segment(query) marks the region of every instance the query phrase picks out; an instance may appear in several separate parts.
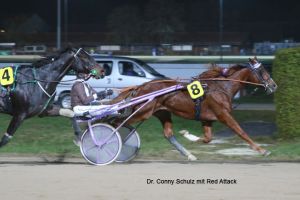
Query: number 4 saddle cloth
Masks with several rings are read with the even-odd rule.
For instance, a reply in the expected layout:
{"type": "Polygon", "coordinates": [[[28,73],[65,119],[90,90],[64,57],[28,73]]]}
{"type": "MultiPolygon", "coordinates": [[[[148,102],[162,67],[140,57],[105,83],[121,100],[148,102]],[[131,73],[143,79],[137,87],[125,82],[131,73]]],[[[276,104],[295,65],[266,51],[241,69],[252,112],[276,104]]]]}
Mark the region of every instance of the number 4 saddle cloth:
{"type": "Polygon", "coordinates": [[[0,93],[0,97],[6,96],[11,89],[11,86],[13,86],[15,81],[15,71],[17,70],[16,67],[10,66],[6,67],[0,68],[0,82],[1,88],[0,93]]]}
{"type": "Polygon", "coordinates": [[[9,96],[10,92],[14,89],[15,85],[15,79],[17,67],[12,66],[8,66],[6,67],[0,68],[0,87],[1,85],[0,92],[0,112],[9,113],[11,113],[12,109],[12,106],[11,101],[9,96]]]}
{"type": "Polygon", "coordinates": [[[12,85],[14,82],[14,67],[10,66],[9,67],[5,67],[0,69],[0,82],[1,86],[5,86],[12,85]]]}

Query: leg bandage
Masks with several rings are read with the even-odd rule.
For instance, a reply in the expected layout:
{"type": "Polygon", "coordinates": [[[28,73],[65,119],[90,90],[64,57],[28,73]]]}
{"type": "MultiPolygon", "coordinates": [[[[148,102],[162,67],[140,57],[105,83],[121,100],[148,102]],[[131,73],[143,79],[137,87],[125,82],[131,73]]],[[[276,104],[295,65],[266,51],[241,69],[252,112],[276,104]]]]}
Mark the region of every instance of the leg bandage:
{"type": "Polygon", "coordinates": [[[71,118],[75,117],[74,116],[74,112],[72,110],[68,109],[60,109],[59,111],[59,115],[71,118]]]}

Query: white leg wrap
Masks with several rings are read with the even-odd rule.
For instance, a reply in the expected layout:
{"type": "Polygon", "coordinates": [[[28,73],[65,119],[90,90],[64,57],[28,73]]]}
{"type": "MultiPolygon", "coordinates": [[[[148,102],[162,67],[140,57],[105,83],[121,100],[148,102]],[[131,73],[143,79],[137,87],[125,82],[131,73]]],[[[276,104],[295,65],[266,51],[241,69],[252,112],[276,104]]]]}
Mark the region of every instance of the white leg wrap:
{"type": "Polygon", "coordinates": [[[197,159],[194,155],[190,154],[189,156],[188,154],[188,160],[192,161],[196,161],[197,159]]]}
{"type": "Polygon", "coordinates": [[[182,135],[184,136],[182,137],[184,137],[190,141],[195,142],[199,141],[201,138],[192,134],[188,133],[190,132],[186,130],[182,130],[178,132],[182,135]]]}
{"type": "Polygon", "coordinates": [[[74,112],[70,109],[63,109],[63,108],[59,110],[59,115],[71,118],[74,117],[74,112]]]}
{"type": "Polygon", "coordinates": [[[193,155],[186,149],[176,140],[175,136],[170,136],[172,137],[167,138],[172,145],[183,155],[188,157],[188,160],[193,161],[197,160],[197,158],[193,155]]]}
{"type": "Polygon", "coordinates": [[[12,136],[7,133],[3,134],[10,139],[13,137],[14,136],[12,136]]]}

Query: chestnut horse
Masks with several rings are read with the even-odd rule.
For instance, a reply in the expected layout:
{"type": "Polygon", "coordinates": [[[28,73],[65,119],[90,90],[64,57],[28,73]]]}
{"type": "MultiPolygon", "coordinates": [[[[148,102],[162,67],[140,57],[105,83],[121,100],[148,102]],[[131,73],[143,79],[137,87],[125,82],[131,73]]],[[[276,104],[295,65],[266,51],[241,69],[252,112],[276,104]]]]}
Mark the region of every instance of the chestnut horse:
{"type": "MultiPolygon", "coordinates": [[[[239,90],[247,83],[260,84],[258,85],[264,86],[268,93],[272,93],[276,91],[277,86],[268,73],[255,57],[254,59],[249,59],[249,64],[246,66],[238,65],[228,68],[215,67],[215,68],[193,78],[200,81],[207,84],[207,90],[203,99],[201,102],[201,112],[197,120],[201,121],[204,131],[204,138],[201,140],[205,143],[212,141],[212,123],[217,120],[223,123],[233,130],[234,132],[249,144],[251,148],[264,155],[268,155],[269,152],[256,144],[253,141],[240,126],[230,113],[232,110],[232,99],[239,90]],[[215,77],[223,77],[222,80],[215,77]],[[223,81],[225,79],[228,81],[223,81]]],[[[127,124],[131,124],[137,122],[145,120],[154,115],[159,119],[163,126],[163,131],[164,135],[175,148],[190,160],[196,160],[196,157],[193,155],[179,143],[173,135],[171,113],[184,118],[194,120],[197,111],[195,108],[195,103],[191,98],[186,89],[177,90],[158,97],[148,104],[128,120],[127,124]]],[[[135,97],[165,88],[176,84],[180,84],[176,81],[166,80],[164,81],[152,81],[123,92],[111,102],[112,104],[128,98],[135,97]]],[[[132,111],[136,110],[140,105],[132,107],[132,111]]],[[[125,118],[116,120],[120,122],[125,118]]]]}

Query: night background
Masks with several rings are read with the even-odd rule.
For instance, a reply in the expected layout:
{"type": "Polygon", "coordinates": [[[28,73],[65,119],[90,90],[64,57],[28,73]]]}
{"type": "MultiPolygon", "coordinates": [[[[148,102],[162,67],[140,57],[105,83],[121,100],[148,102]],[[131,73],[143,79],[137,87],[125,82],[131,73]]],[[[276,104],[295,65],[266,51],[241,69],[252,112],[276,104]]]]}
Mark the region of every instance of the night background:
{"type": "MultiPolygon", "coordinates": [[[[204,46],[215,46],[221,43],[244,48],[251,49],[254,43],[269,42],[297,42],[300,38],[300,2],[295,0],[244,0],[223,0],[223,19],[220,23],[220,0],[187,0],[183,1],[175,0],[114,0],[110,1],[96,0],[61,0],[61,26],[63,46],[72,43],[79,45],[91,46],[120,44],[125,45],[140,44],[147,45],[174,44],[190,44],[204,46]],[[219,37],[222,30],[222,38],[219,37]]],[[[39,44],[43,43],[48,46],[55,46],[57,25],[57,0],[45,1],[34,0],[18,1],[13,0],[3,2],[0,8],[0,42],[15,42],[19,45],[39,44]]]]}

